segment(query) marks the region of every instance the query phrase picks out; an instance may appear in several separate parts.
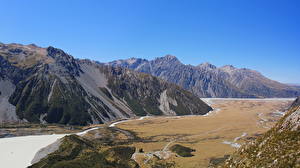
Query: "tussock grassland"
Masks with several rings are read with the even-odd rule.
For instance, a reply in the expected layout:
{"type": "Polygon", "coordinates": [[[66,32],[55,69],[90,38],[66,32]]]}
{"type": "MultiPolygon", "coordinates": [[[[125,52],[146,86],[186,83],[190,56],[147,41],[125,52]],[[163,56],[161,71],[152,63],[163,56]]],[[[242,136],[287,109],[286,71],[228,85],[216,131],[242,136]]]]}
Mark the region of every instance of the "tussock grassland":
{"type": "MultiPolygon", "coordinates": [[[[215,99],[212,105],[214,109],[221,109],[206,116],[194,116],[172,117],[162,117],[146,118],[143,120],[137,120],[118,124],[117,127],[135,132],[137,136],[144,140],[141,142],[135,142],[131,145],[139,149],[143,149],[144,153],[163,151],[168,151],[172,145],[179,144],[196,150],[190,154],[195,155],[191,157],[182,157],[174,155],[169,155],[168,161],[176,163],[176,167],[188,168],[201,167],[207,167],[211,159],[216,158],[220,158],[225,155],[232,154],[237,148],[235,146],[242,144],[251,139],[257,138],[261,134],[267,131],[272,126],[273,126],[280,117],[279,115],[275,115],[274,112],[282,111],[285,107],[286,108],[291,104],[292,100],[275,100],[271,101],[257,100],[229,100],[215,99]],[[223,142],[232,142],[226,144],[223,142]],[[239,144],[237,145],[230,145],[232,144],[239,144]]],[[[139,155],[136,159],[142,167],[147,167],[145,163],[147,159],[147,155],[139,155]]]]}

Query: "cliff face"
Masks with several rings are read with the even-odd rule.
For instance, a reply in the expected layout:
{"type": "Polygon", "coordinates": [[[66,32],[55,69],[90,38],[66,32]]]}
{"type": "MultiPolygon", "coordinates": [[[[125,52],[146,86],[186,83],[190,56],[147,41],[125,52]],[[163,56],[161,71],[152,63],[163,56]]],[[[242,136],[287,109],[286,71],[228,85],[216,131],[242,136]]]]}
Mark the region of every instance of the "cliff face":
{"type": "Polygon", "coordinates": [[[293,104],[289,110],[283,118],[270,130],[262,136],[256,140],[250,143],[243,146],[233,155],[229,159],[225,161],[224,165],[218,167],[272,167],[276,168],[295,167],[300,167],[300,104],[299,97],[293,104]]]}
{"type": "Polygon", "coordinates": [[[283,84],[269,79],[265,77],[258,72],[253,70],[243,68],[239,69],[229,65],[218,68],[212,64],[204,63],[197,66],[187,65],[182,64],[175,56],[169,55],[149,61],[144,59],[132,58],[131,59],[114,61],[106,64],[109,65],[129,68],[140,72],[144,72],[156,76],[169,82],[174,83],[184,88],[201,97],[295,97],[300,95],[300,90],[299,88],[283,84]]]}
{"type": "Polygon", "coordinates": [[[0,44],[0,103],[1,109],[7,110],[0,110],[0,121],[26,121],[40,123],[56,123],[76,125],[85,125],[91,123],[103,123],[108,121],[136,116],[151,115],[172,115],[205,114],[212,109],[199,99],[190,93],[173,84],[170,84],[150,75],[129,70],[122,68],[115,68],[110,66],[100,65],[92,61],[75,59],[61,50],[53,47],[41,48],[34,45],[7,44],[0,44]]]}

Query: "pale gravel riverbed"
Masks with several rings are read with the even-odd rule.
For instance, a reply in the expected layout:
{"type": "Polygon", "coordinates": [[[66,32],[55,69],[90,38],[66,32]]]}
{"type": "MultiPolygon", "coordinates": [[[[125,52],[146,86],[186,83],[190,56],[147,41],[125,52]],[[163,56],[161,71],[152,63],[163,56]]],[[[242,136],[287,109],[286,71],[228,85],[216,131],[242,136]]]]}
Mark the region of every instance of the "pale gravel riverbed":
{"type": "MultiPolygon", "coordinates": [[[[34,157],[39,150],[55,142],[59,139],[70,134],[54,134],[50,135],[38,135],[24,136],[5,138],[0,138],[0,149],[1,167],[10,168],[24,168],[31,165],[31,162],[34,157]]],[[[88,132],[99,128],[100,127],[95,127],[75,134],[81,136],[88,132]]]]}
{"type": "Polygon", "coordinates": [[[31,161],[34,157],[36,153],[37,152],[42,148],[54,142],[58,139],[63,137],[68,134],[54,134],[52,135],[43,135],[25,136],[6,138],[0,138],[0,149],[1,167],[10,168],[24,168],[31,165],[31,161]]]}

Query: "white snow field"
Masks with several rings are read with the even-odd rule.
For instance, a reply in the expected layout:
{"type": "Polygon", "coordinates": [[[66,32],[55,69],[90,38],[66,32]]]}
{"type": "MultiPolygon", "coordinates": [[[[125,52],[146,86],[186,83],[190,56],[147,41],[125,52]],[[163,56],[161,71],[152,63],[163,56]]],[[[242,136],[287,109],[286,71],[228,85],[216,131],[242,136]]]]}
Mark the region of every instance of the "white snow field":
{"type": "MultiPolygon", "coordinates": [[[[70,134],[53,134],[51,135],[40,135],[24,136],[5,138],[0,138],[0,157],[1,167],[10,168],[26,168],[26,167],[31,165],[31,162],[34,157],[39,150],[55,142],[59,139],[70,134]]],[[[95,127],[75,134],[81,136],[88,132],[99,128],[100,127],[95,127]]]]}
{"type": "Polygon", "coordinates": [[[55,142],[56,140],[65,136],[67,134],[54,134],[52,135],[43,135],[25,136],[6,138],[0,138],[0,149],[1,167],[10,168],[24,168],[31,165],[31,161],[34,157],[37,152],[42,148],[50,144],[55,142]]]}

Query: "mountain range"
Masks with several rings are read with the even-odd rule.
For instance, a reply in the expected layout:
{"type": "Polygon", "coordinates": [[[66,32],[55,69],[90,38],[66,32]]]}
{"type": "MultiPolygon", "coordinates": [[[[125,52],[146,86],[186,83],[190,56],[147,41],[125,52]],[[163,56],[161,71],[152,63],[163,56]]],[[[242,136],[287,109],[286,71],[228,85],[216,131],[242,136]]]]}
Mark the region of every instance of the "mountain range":
{"type": "Polygon", "coordinates": [[[196,96],[180,87],[148,74],[133,71],[125,68],[108,66],[99,64],[93,61],[76,59],[62,50],[52,47],[42,48],[35,45],[7,44],[0,43],[0,122],[13,122],[56,123],[74,125],[82,125],[104,123],[114,120],[128,118],[136,116],[157,115],[183,115],[196,114],[203,115],[213,109],[196,96]]]}
{"type": "Polygon", "coordinates": [[[175,56],[168,55],[150,61],[145,59],[133,58],[122,60],[118,60],[107,63],[104,64],[116,67],[123,67],[132,69],[136,71],[151,74],[169,82],[174,83],[190,91],[200,97],[221,97],[225,98],[229,97],[244,98],[261,98],[284,97],[296,97],[300,95],[300,88],[298,87],[280,83],[267,78],[260,73],[254,70],[243,68],[236,68],[230,65],[228,65],[221,67],[217,67],[209,63],[203,63],[196,66],[182,64],[175,56]]]}

